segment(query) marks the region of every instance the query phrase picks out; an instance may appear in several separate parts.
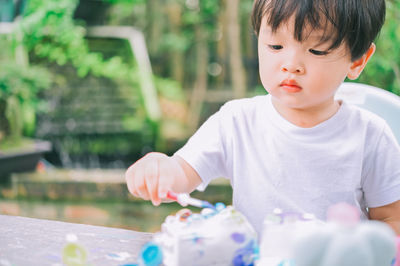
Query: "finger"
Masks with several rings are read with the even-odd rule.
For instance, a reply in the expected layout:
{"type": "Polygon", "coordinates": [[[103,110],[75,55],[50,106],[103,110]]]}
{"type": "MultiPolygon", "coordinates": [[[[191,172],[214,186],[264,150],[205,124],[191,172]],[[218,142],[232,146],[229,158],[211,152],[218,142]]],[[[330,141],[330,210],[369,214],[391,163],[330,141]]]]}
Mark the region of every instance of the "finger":
{"type": "Polygon", "coordinates": [[[152,162],[146,165],[145,172],[145,181],[148,195],[154,205],[157,206],[161,203],[160,202],[158,195],[158,179],[159,173],[158,164],[158,160],[153,160],[152,162]]]}
{"type": "Polygon", "coordinates": [[[147,187],[145,181],[146,176],[145,175],[145,167],[143,164],[142,166],[137,168],[135,172],[134,183],[135,188],[134,189],[138,196],[145,200],[147,200],[149,199],[147,191],[147,187]]]}
{"type": "Polygon", "coordinates": [[[171,164],[169,160],[167,161],[160,162],[159,167],[158,194],[160,199],[165,199],[168,191],[170,191],[174,182],[174,178],[177,177],[177,174],[179,175],[179,172],[177,173],[176,166],[173,164],[171,164]]]}
{"type": "Polygon", "coordinates": [[[127,170],[125,174],[126,183],[127,183],[128,190],[133,196],[138,197],[140,196],[136,193],[134,182],[135,175],[135,171],[136,165],[132,164],[127,170]]]}

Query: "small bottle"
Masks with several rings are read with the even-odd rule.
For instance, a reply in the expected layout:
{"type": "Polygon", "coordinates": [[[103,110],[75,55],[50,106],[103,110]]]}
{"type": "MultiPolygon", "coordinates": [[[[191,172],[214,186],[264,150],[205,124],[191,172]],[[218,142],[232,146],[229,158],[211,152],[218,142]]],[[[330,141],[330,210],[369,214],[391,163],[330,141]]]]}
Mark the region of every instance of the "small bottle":
{"type": "Polygon", "coordinates": [[[68,243],[64,246],[62,260],[63,258],[63,263],[68,266],[86,266],[87,264],[87,253],[84,247],[83,247],[77,243],[78,237],[74,234],[67,234],[66,236],[66,240],[68,243]]]}

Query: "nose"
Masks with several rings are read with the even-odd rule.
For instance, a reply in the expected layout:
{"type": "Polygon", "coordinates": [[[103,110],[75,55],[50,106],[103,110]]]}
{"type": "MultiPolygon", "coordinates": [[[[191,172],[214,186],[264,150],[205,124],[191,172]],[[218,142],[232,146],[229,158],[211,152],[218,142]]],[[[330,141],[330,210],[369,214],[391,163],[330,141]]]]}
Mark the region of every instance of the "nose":
{"type": "Polygon", "coordinates": [[[303,65],[299,62],[295,60],[293,58],[284,63],[283,64],[281,68],[282,71],[285,72],[301,75],[305,73],[305,69],[303,65]]]}

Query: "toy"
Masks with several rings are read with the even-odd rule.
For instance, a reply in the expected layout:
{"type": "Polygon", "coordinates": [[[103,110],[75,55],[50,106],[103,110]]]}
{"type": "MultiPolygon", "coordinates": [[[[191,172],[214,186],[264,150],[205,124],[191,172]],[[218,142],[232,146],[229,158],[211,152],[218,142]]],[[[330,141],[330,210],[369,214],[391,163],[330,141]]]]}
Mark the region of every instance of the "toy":
{"type": "Polygon", "coordinates": [[[334,266],[338,265],[345,266],[391,266],[395,254],[394,233],[387,225],[376,221],[370,221],[361,223],[356,226],[347,227],[330,225],[319,228],[310,234],[300,239],[294,245],[292,258],[296,261],[296,266],[334,266]]]}
{"type": "Polygon", "coordinates": [[[327,214],[328,222],[324,223],[311,218],[306,220],[304,215],[299,214],[285,215],[281,211],[266,219],[264,225],[264,230],[260,247],[260,265],[266,266],[267,265],[276,266],[280,265],[305,266],[391,266],[396,253],[395,235],[388,225],[384,223],[376,221],[366,221],[360,222],[357,209],[344,203],[330,207],[327,214]]]}

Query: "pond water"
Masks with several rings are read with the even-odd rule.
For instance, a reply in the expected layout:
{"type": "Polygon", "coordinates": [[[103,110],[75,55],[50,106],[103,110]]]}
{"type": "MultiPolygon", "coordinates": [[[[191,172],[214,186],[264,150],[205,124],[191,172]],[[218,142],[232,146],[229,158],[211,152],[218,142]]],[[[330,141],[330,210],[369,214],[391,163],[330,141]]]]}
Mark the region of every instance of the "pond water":
{"type": "MultiPolygon", "coordinates": [[[[157,207],[153,206],[150,202],[141,201],[135,202],[107,202],[103,201],[97,202],[63,201],[23,200],[18,200],[0,199],[0,214],[11,215],[15,215],[27,217],[53,220],[76,223],[113,227],[121,228],[145,232],[156,232],[160,230],[161,224],[168,215],[174,214],[183,207],[175,203],[165,203],[157,207]]],[[[189,208],[194,212],[200,212],[199,208],[189,208]]]]}
{"type": "MultiPolygon", "coordinates": [[[[92,170],[54,169],[42,172],[12,174],[11,178],[0,180],[0,214],[21,216],[33,218],[45,219],[76,223],[122,228],[145,232],[155,232],[159,231],[162,223],[168,215],[172,215],[182,208],[178,203],[164,203],[157,207],[152,205],[150,201],[144,201],[130,196],[125,184],[124,169],[108,170],[100,169],[92,170]]],[[[227,179],[220,179],[212,182],[204,192],[193,191],[193,197],[209,201],[214,204],[220,202],[231,205],[232,190],[227,179]]],[[[199,208],[189,208],[194,212],[200,212],[199,208]]]]}

